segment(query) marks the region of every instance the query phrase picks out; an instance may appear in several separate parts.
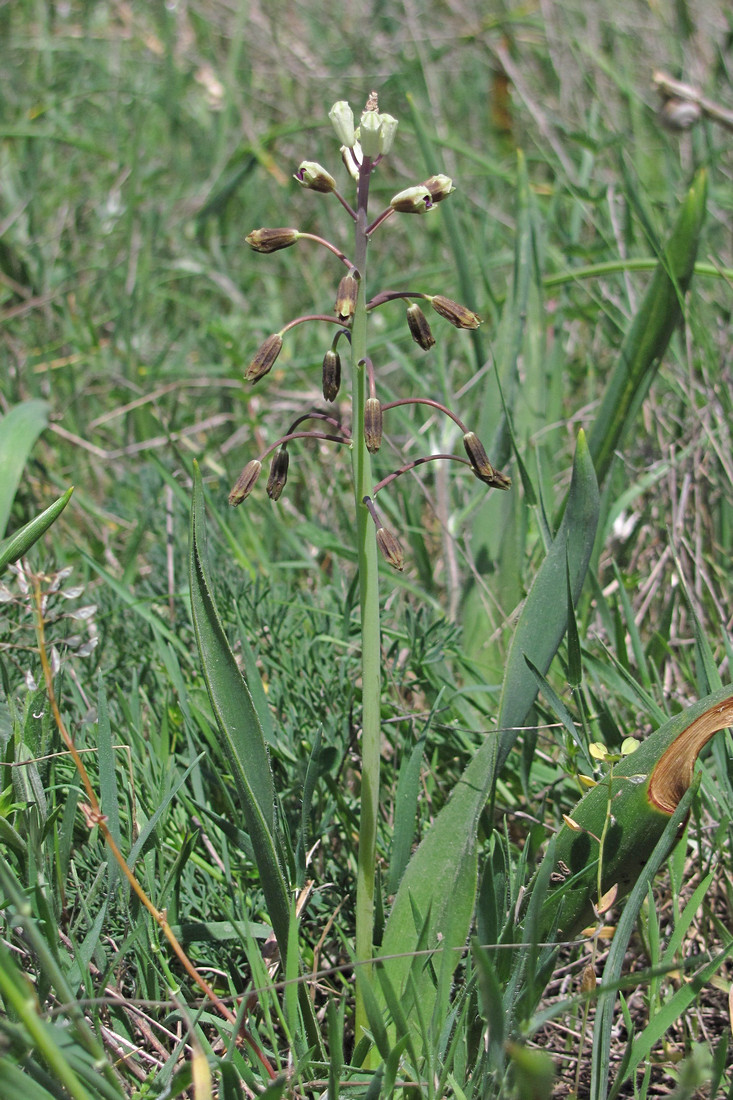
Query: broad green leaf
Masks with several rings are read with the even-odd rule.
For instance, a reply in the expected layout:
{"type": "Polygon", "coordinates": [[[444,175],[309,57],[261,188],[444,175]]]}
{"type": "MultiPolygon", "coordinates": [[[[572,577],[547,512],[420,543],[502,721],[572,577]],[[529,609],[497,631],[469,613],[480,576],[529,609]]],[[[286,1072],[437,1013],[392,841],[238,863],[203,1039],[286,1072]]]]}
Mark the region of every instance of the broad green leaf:
{"type": "Polygon", "coordinates": [[[675,226],[653,278],[622,345],[618,361],[605,392],[590,434],[589,445],[599,483],[604,482],[616,452],[648,392],[673,332],[682,316],[683,298],[692,277],[700,233],[705,215],[707,183],[706,171],[702,169],[698,173],[683,203],[675,226]]]}
{"type": "MultiPolygon", "coordinates": [[[[9,565],[24,555],[55,521],[67,505],[73,492],[73,486],[41,513],[0,544],[0,573],[9,565]]],[[[0,455],[0,463],[3,461],[0,455]]]]}
{"type": "Polygon", "coordinates": [[[586,574],[593,547],[598,519],[599,503],[597,481],[583,431],[578,438],[568,499],[560,528],[537,574],[524,604],[509,651],[503,682],[498,723],[501,733],[496,769],[501,768],[517,738],[517,730],[524,722],[537,694],[537,681],[527,663],[528,659],[541,675],[545,675],[566,631],[568,618],[567,590],[569,585],[574,603],[578,599],[586,574]]]}
{"type": "Polygon", "coordinates": [[[31,399],[12,407],[0,420],[0,469],[2,473],[0,480],[0,536],[5,532],[14,497],[29,455],[38,437],[47,425],[49,406],[47,402],[39,399],[31,399]]]}
{"type": "Polygon", "coordinates": [[[229,763],[240,800],[245,825],[252,841],[263,890],[282,958],[286,959],[290,916],[288,893],[273,834],[274,816],[274,786],[261,725],[248,690],[225,635],[214,600],[205,558],[206,547],[203,487],[198,465],[194,469],[194,491],[191,523],[190,578],[192,614],[199,653],[212,708],[222,739],[222,748],[229,763]]]}

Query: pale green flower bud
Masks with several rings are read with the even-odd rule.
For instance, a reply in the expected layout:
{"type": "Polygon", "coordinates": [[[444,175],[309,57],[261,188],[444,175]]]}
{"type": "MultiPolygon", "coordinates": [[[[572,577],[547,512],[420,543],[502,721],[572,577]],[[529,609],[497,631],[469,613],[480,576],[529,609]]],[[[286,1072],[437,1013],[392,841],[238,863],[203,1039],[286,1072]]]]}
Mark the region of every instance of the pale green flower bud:
{"type": "Polygon", "coordinates": [[[365,110],[362,115],[358,134],[363,153],[367,157],[377,157],[381,151],[380,146],[381,117],[377,111],[365,110]]]}
{"type": "Polygon", "coordinates": [[[434,205],[428,188],[423,185],[418,185],[406,189],[400,192],[391,199],[390,205],[395,211],[403,213],[423,214],[434,205]]]}
{"type": "Polygon", "coordinates": [[[329,112],[329,117],[338,138],[341,143],[348,148],[353,147],[355,142],[354,115],[351,108],[347,101],[339,101],[334,104],[329,112]]]}
{"type": "Polygon", "coordinates": [[[397,119],[383,112],[380,116],[380,147],[379,151],[381,155],[385,155],[390,152],[399,123],[397,119]]]}
{"type": "Polygon", "coordinates": [[[294,177],[302,186],[323,193],[328,193],[336,190],[336,183],[334,179],[326,169],[316,162],[304,161],[300,165],[294,177]]]}
{"type": "Polygon", "coordinates": [[[363,156],[361,148],[358,142],[355,142],[353,147],[342,146],[340,151],[344,165],[352,179],[357,183],[359,179],[359,169],[358,165],[362,162],[363,156]]]}

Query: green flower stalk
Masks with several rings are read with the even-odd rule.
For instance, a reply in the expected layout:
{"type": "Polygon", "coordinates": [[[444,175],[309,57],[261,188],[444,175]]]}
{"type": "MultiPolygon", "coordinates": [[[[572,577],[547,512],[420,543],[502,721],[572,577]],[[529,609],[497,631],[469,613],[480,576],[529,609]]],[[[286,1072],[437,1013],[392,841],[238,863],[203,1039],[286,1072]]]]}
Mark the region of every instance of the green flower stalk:
{"type": "Polygon", "coordinates": [[[360,823],[357,866],[355,954],[356,970],[355,1034],[357,1043],[366,1030],[365,989],[374,983],[372,968],[376,878],[377,829],[380,793],[381,673],[379,590],[379,555],[394,569],[402,571],[405,557],[397,537],[385,528],[373,502],[374,495],[396,477],[426,462],[449,460],[468,467],[488,487],[507,489],[511,480],[493,468],[479,439],[449,410],[431,399],[419,397],[382,405],[377,392],[377,376],[367,350],[367,320],[371,311],[399,298],[408,299],[407,320],[412,339],[426,352],[436,343],[429,325],[415,298],[427,301],[438,314],[458,328],[475,329],[481,321],[472,311],[444,296],[386,290],[367,300],[367,248],[382,222],[399,214],[425,214],[454,191],[452,180],[441,174],[402,189],[371,223],[368,216],[371,173],[393,146],[398,120],[379,111],[377,93],[371,92],[357,127],[351,107],[344,100],[335,103],[329,114],[341,146],[342,160],[357,188],[354,205],[341,195],[331,172],[315,161],[303,160],[294,177],[303,188],[325,196],[334,195],[353,223],[353,242],[350,256],[327,240],[291,227],[254,229],[245,239],[256,253],[276,252],[301,241],[323,247],[347,269],[339,281],[333,314],[313,313],[294,319],[263,341],[246,370],[245,379],[255,383],[270,371],[282,348],[283,336],[302,323],[337,324],[339,329],[323,359],[321,385],[325,401],[334,402],[342,385],[342,363],[336,347],[342,337],[350,346],[351,429],[324,412],[312,409],[297,418],[286,435],[246,465],[229,498],[237,506],[253,491],[266,457],[273,452],[266,492],[275,501],[286,488],[289,463],[288,443],[313,438],[351,446],[361,624],[361,680],[362,698],[360,823]],[[371,462],[382,444],[384,411],[406,403],[430,405],[453,419],[462,433],[468,460],[454,455],[429,455],[412,461],[374,484],[371,462]],[[297,431],[302,421],[313,418],[325,421],[334,431],[297,431]]]}

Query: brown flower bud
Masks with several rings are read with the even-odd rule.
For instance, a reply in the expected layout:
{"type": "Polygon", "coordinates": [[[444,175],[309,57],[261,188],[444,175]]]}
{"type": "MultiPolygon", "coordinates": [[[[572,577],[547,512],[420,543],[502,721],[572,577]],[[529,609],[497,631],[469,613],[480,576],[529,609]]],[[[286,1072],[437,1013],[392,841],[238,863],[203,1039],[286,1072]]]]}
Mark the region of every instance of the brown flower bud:
{"type": "Polygon", "coordinates": [[[336,398],[340,389],[341,377],[341,362],[340,357],[336,351],[329,349],[324,356],[322,368],[322,389],[324,398],[328,401],[333,402],[336,398]]]}
{"type": "Polygon", "coordinates": [[[376,532],[377,545],[380,552],[385,559],[391,566],[399,571],[403,571],[404,557],[402,547],[394,535],[384,527],[379,527],[376,532]]]}
{"type": "Polygon", "coordinates": [[[281,334],[277,333],[268,337],[259,347],[248,367],[244,376],[245,380],[254,383],[258,381],[270,371],[282,348],[283,342],[281,334]]]}
{"type": "Polygon", "coordinates": [[[431,177],[422,184],[430,193],[432,201],[434,204],[442,201],[450,195],[455,189],[450,178],[442,174],[438,174],[431,177]]]}
{"type": "Polygon", "coordinates": [[[316,162],[304,161],[300,165],[294,177],[303,187],[322,193],[330,193],[336,189],[336,182],[329,172],[316,162]]]}
{"type": "Polygon", "coordinates": [[[407,319],[409,328],[414,341],[425,351],[429,350],[435,343],[428,321],[420,307],[417,304],[413,303],[407,307],[407,319]]]}
{"type": "Polygon", "coordinates": [[[483,445],[474,432],[470,431],[464,434],[463,439],[464,446],[470,462],[477,475],[485,479],[493,478],[495,472],[488,458],[487,454],[483,445]]]}
{"type": "Polygon", "coordinates": [[[275,453],[271,465],[266,490],[267,494],[273,501],[277,501],[281,495],[286,483],[289,464],[289,453],[284,445],[275,453]]]}
{"type": "Polygon", "coordinates": [[[507,491],[511,485],[511,479],[493,467],[489,460],[483,445],[474,432],[468,431],[463,438],[464,446],[476,478],[489,485],[507,491]]]}
{"type": "Polygon", "coordinates": [[[441,295],[436,295],[430,299],[433,309],[457,328],[468,329],[477,329],[482,322],[480,318],[466,307],[441,295]]]}
{"type": "Polygon", "coordinates": [[[246,243],[254,250],[261,253],[270,253],[291,246],[299,239],[300,234],[295,228],[260,228],[249,233],[245,239],[246,243]]]}
{"type": "Polygon", "coordinates": [[[370,453],[375,453],[380,449],[382,438],[382,410],[380,401],[375,397],[370,397],[365,401],[364,418],[364,430],[366,446],[370,453]]]}
{"type": "Polygon", "coordinates": [[[354,274],[350,273],[342,278],[339,285],[335,307],[335,311],[337,316],[342,323],[346,323],[350,321],[354,314],[358,291],[358,280],[354,274]]]}
{"type": "Polygon", "coordinates": [[[253,459],[245,466],[236,483],[229,495],[229,504],[234,507],[242,503],[251,492],[257,481],[261,471],[261,463],[258,459],[253,459]]]}

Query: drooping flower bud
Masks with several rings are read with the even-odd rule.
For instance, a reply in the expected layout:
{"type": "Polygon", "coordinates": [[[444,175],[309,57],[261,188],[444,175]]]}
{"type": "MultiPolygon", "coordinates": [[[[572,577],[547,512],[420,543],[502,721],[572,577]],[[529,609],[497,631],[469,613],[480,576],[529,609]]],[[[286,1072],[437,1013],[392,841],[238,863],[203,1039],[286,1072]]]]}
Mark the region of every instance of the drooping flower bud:
{"type": "Polygon", "coordinates": [[[245,239],[246,243],[254,250],[261,253],[270,253],[291,246],[299,239],[300,234],[295,228],[261,228],[252,231],[245,239]]]}
{"type": "Polygon", "coordinates": [[[422,184],[427,188],[430,193],[433,203],[438,203],[442,201],[455,190],[451,179],[442,173],[431,177],[422,184]]]}
{"type": "Polygon", "coordinates": [[[384,558],[391,566],[399,571],[403,571],[404,559],[404,554],[401,546],[397,539],[390,531],[383,527],[379,527],[376,532],[377,547],[384,558]]]}
{"type": "Polygon", "coordinates": [[[466,329],[477,329],[482,322],[478,316],[466,307],[450,299],[440,295],[435,295],[429,299],[434,310],[457,328],[466,329]]]}
{"type": "Polygon", "coordinates": [[[255,485],[259,477],[262,466],[259,460],[253,458],[244,468],[230,494],[228,499],[231,506],[235,507],[242,503],[251,492],[255,485]]]}
{"type": "Polygon", "coordinates": [[[338,290],[335,305],[335,313],[342,323],[348,323],[354,315],[358,292],[358,280],[352,272],[341,279],[338,290]]]}
{"type": "Polygon", "coordinates": [[[322,368],[322,389],[324,398],[329,402],[333,402],[336,398],[340,389],[341,377],[341,362],[339,354],[331,347],[324,356],[322,368]]]}
{"type": "Polygon", "coordinates": [[[420,307],[415,303],[411,303],[407,309],[407,319],[409,328],[414,341],[425,351],[429,350],[435,343],[428,321],[420,307]]]}
{"type": "Polygon", "coordinates": [[[334,179],[326,169],[316,162],[304,161],[300,165],[294,177],[303,187],[322,193],[330,193],[336,189],[336,183],[334,179]]]}
{"type": "Polygon", "coordinates": [[[473,468],[477,475],[484,479],[489,479],[493,478],[495,471],[488,458],[485,448],[474,432],[470,431],[464,434],[463,439],[464,447],[473,468]]]}
{"type": "Polygon", "coordinates": [[[353,112],[347,101],[339,101],[334,104],[329,112],[329,118],[333,126],[339,140],[345,147],[349,148],[353,147],[355,140],[354,117],[353,112]]]}
{"type": "Polygon", "coordinates": [[[366,400],[364,410],[364,431],[366,447],[370,453],[375,453],[380,449],[382,438],[382,421],[383,421],[381,404],[378,398],[372,396],[366,400]]]}
{"type": "Polygon", "coordinates": [[[396,212],[416,214],[422,214],[433,207],[433,202],[430,192],[425,185],[416,185],[399,192],[390,200],[390,205],[396,212]]]}
{"type": "Polygon", "coordinates": [[[478,479],[490,486],[504,490],[508,490],[511,485],[511,478],[497,470],[491,465],[484,447],[474,432],[470,431],[463,435],[464,446],[470,462],[473,472],[478,479]]]}
{"type": "Polygon", "coordinates": [[[284,445],[275,453],[271,465],[266,490],[267,494],[273,501],[277,501],[282,493],[286,483],[289,464],[289,453],[284,445]]]}
{"type": "Polygon", "coordinates": [[[254,383],[258,381],[270,371],[282,348],[283,342],[281,334],[277,333],[270,336],[261,344],[249,365],[244,376],[245,380],[254,383]]]}

